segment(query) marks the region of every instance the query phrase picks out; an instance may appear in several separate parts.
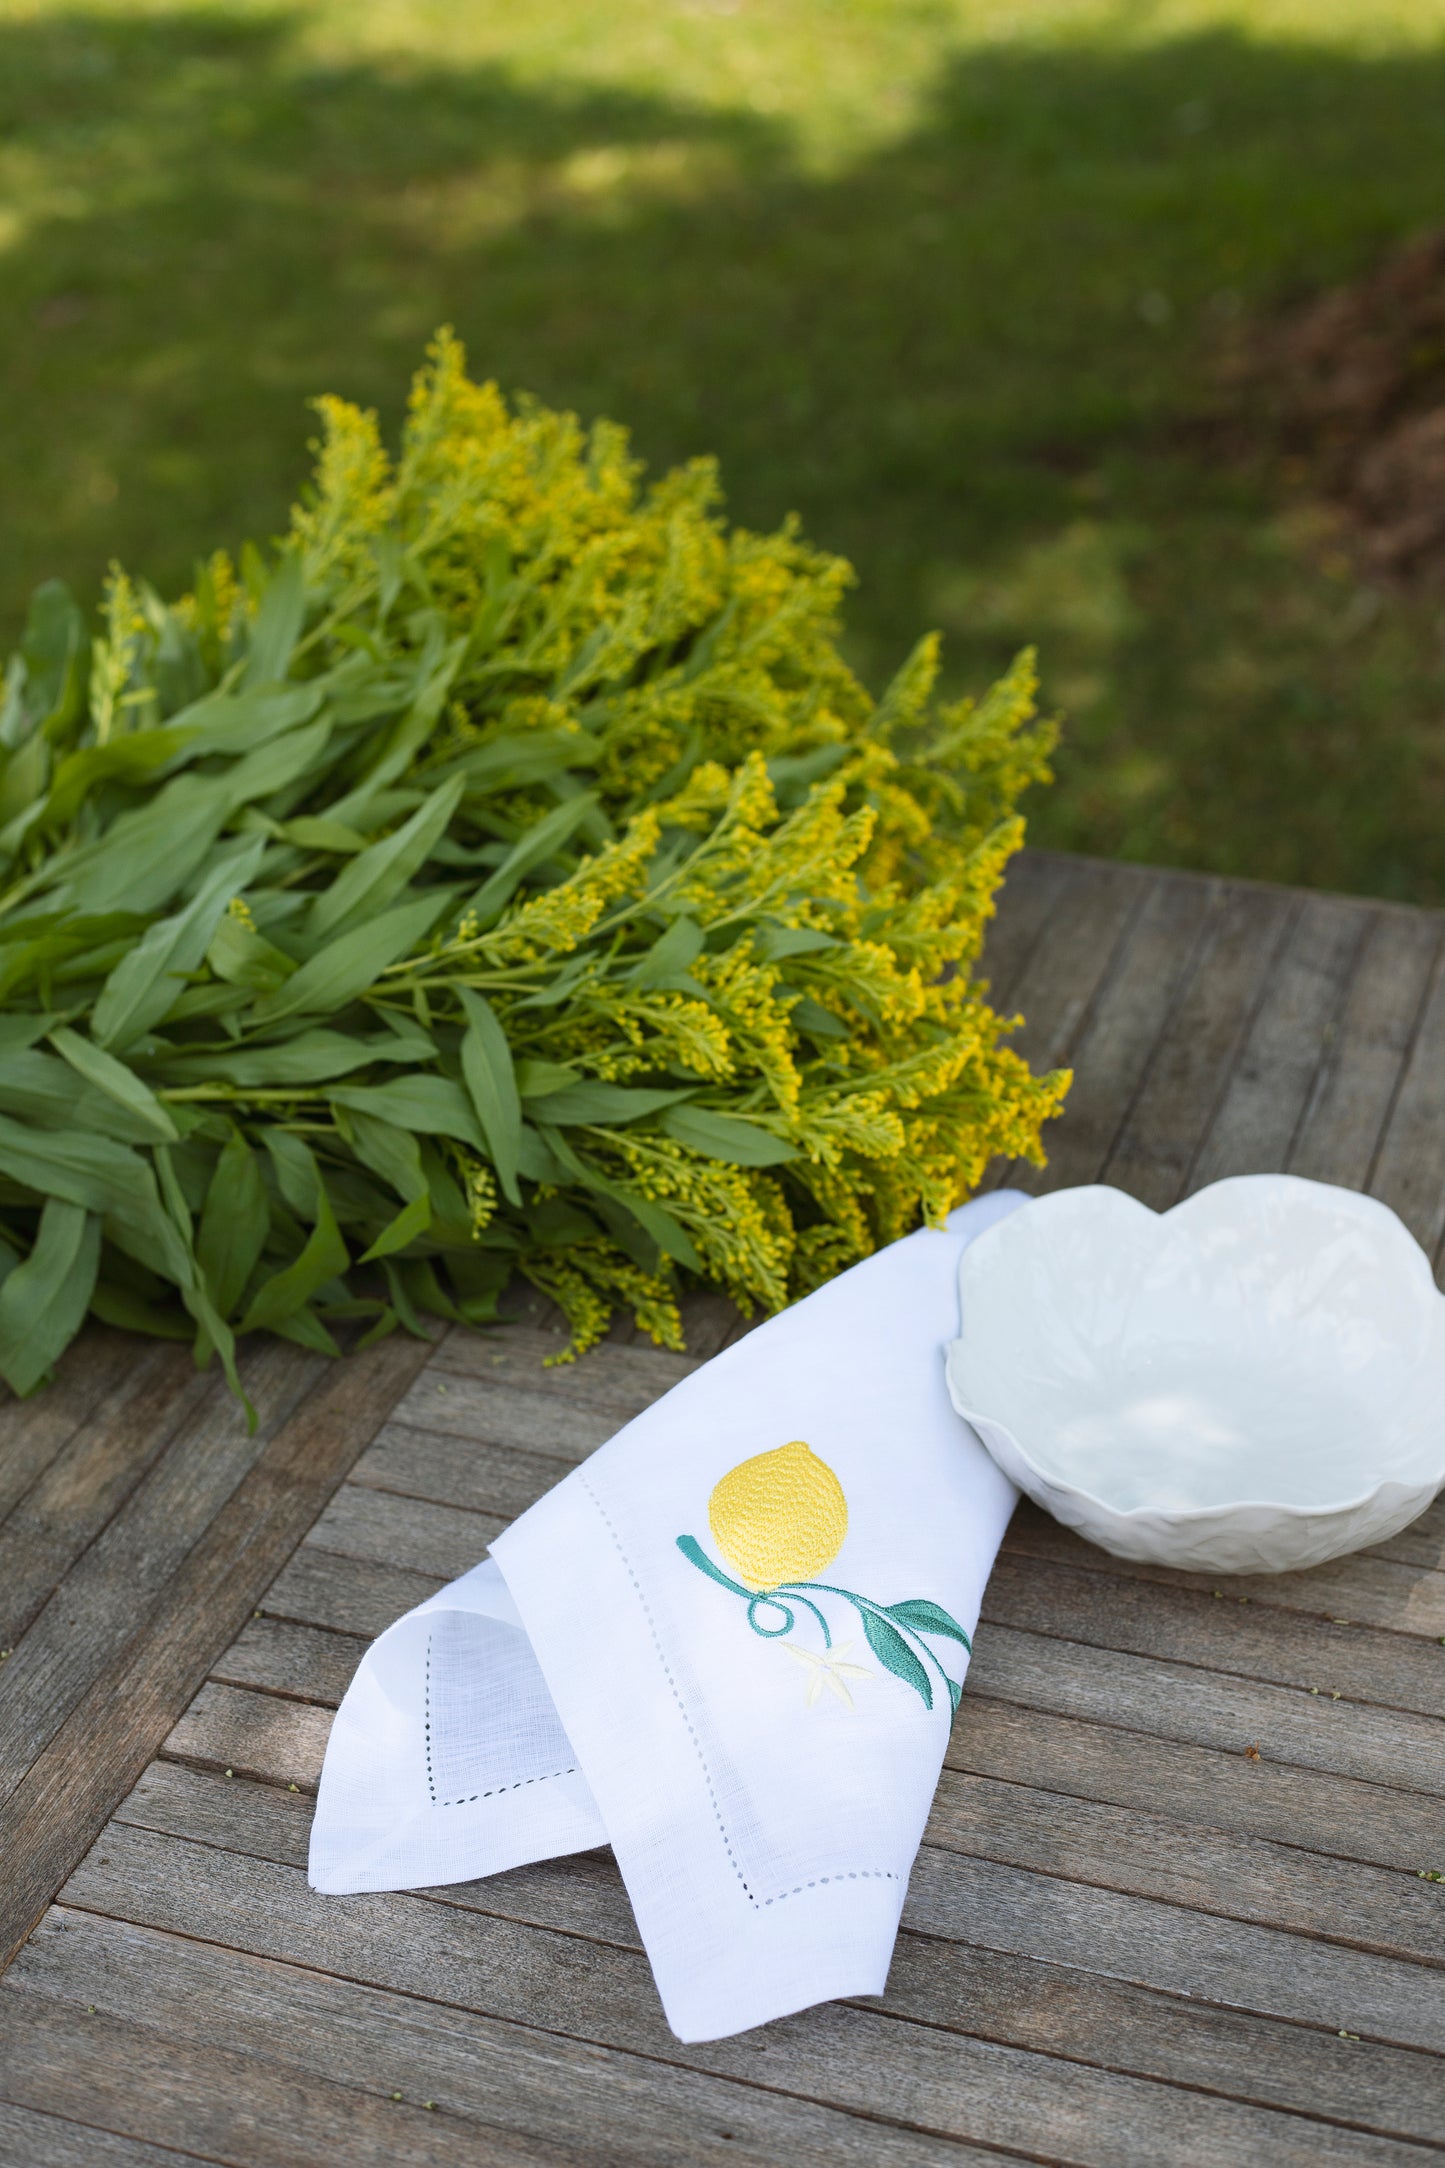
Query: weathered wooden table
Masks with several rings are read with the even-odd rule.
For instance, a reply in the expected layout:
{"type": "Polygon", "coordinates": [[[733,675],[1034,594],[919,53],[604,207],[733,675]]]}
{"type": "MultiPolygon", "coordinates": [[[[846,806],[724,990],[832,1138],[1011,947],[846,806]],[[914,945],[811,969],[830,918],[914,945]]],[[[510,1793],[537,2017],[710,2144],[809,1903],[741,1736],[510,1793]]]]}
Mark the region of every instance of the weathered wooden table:
{"type": "MultiPolygon", "coordinates": [[[[262,1426],[249,1440],[216,1380],[195,1378],[183,1352],[96,1336],[50,1392],[0,1422],[0,1935],[0,2161],[25,2168],[520,2162],[907,2164],[1018,2159],[1138,2168],[1425,2162],[1445,2134],[1445,1670],[1445,1500],[1394,1541],[1296,1577],[1229,1582],[1122,1565],[1022,1509],[999,1562],[885,1998],[820,2009],[711,2047],[681,2047],[664,2025],[618,1878],[605,1853],[424,1894],[313,1899],[303,1873],[311,1801],[330,1717],[369,1635],[476,1559],[504,1522],[690,1366],[642,1345],[612,1342],[573,1368],[542,1370],[555,1341],[536,1319],[499,1337],[453,1333],[432,1351],[398,1340],[336,1368],[279,1344],[249,1357],[262,1426]]],[[[989,958],[999,999],[1028,1013],[1028,1052],[1079,1072],[1045,1182],[1111,1181],[1160,1206],[1226,1172],[1289,1168],[1383,1196],[1438,1258],[1445,1221],[1445,918],[1384,906],[1031,854],[1011,877],[989,958]]],[[[736,1328],[702,1304],[696,1355],[736,1328]]]]}

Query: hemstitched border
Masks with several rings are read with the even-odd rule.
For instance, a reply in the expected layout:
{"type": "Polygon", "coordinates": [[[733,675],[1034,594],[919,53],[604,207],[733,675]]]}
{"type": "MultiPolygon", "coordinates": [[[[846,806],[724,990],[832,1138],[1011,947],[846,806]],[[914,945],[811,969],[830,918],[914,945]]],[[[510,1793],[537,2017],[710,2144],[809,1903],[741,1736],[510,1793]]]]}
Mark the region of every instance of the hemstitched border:
{"type": "Polygon", "coordinates": [[[638,1598],[659,1661],[697,1757],[712,1810],[727,1857],[751,1906],[757,1911],[817,1887],[844,1880],[877,1879],[900,1881],[904,1878],[892,1870],[844,1870],[830,1876],[821,1876],[765,1899],[754,1894],[733,1849],[702,1746],[666,1656],[648,1600],[616,1528],[601,1501],[580,1469],[574,1479],[590,1498],[609,1533],[638,1598]]]}
{"type": "Polygon", "coordinates": [[[424,1733],[427,1783],[432,1806],[443,1807],[473,1803],[486,1798],[497,1796],[538,1783],[577,1773],[576,1765],[492,1788],[473,1795],[465,1795],[452,1799],[438,1799],[433,1773],[431,1731],[431,1662],[433,1635],[428,1632],[424,1670],[424,1733]]]}

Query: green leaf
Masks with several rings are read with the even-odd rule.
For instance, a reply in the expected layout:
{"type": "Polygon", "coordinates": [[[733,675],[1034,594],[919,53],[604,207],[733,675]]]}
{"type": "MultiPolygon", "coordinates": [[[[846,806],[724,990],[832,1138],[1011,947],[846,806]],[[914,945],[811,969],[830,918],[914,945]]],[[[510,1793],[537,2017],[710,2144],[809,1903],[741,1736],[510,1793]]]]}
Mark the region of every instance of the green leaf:
{"type": "Polygon", "coordinates": [[[758,942],[758,951],[766,960],[775,961],[791,955],[812,953],[840,946],[837,937],[816,929],[786,927],[780,923],[770,922],[763,926],[758,942]]]}
{"type": "Polygon", "coordinates": [[[42,1210],[37,1238],[29,1257],[14,1268],[0,1285],[0,1373],[15,1393],[24,1396],[42,1381],[82,1323],[95,1285],[101,1246],[100,1219],[79,1206],[52,1198],[42,1210]]]}
{"type": "Polygon", "coordinates": [[[319,1028],[306,1030],[280,1044],[211,1055],[165,1057],[162,1067],[167,1082],[180,1083],[218,1079],[239,1089],[322,1082],[377,1063],[414,1064],[435,1060],[436,1048],[424,1034],[408,1027],[399,1031],[355,1037],[319,1028]]]}
{"type": "Polygon", "coordinates": [[[867,1640],[876,1657],[888,1670],[916,1690],[929,1710],[933,1705],[932,1687],[927,1671],[896,1627],[860,1602],[856,1607],[862,1619],[867,1640]]]}
{"type": "Polygon", "coordinates": [[[945,1636],[958,1642],[971,1652],[972,1644],[969,1636],[957,1621],[937,1604],[925,1599],[916,1599],[885,1606],[889,1616],[915,1632],[945,1636]]]}
{"type": "Polygon", "coordinates": [[[689,915],[677,917],[629,974],[631,983],[643,989],[655,987],[672,975],[686,971],[702,951],[705,937],[701,926],[689,915]]]}
{"type": "Polygon", "coordinates": [[[427,1232],[431,1224],[431,1202],[428,1194],[422,1194],[406,1204],[358,1260],[362,1265],[374,1261],[404,1248],[411,1242],[427,1232]]]}
{"type": "Polygon", "coordinates": [[[599,1196],[622,1207],[638,1224],[660,1252],[701,1273],[703,1264],[687,1233],[669,1211],[630,1186],[616,1182],[582,1159],[571,1147],[556,1128],[541,1123],[539,1133],[563,1168],[599,1196]]]}
{"type": "Polygon", "coordinates": [[[445,1135],[468,1145],[481,1157],[489,1157],[487,1144],[468,1096],[455,1081],[435,1074],[394,1079],[377,1086],[342,1086],[327,1095],[334,1105],[368,1114],[424,1136],[445,1135]]]}
{"type": "Polygon", "coordinates": [[[423,1171],[421,1151],[414,1134],[390,1122],[360,1111],[343,1109],[346,1134],[354,1152],[362,1164],[381,1177],[408,1204],[425,1197],[430,1201],[428,1179],[423,1171]]]}
{"type": "MultiPolygon", "coordinates": [[[[237,1330],[242,1333],[260,1329],[280,1331],[300,1312],[318,1290],[347,1270],[350,1260],[323,1183],[318,1183],[316,1226],[298,1257],[261,1284],[237,1330]]],[[[307,1339],[303,1344],[315,1345],[315,1339],[307,1339]]]]}
{"type": "Polygon", "coordinates": [[[240,1132],[235,1130],[219,1155],[201,1217],[196,1246],[198,1262],[220,1315],[231,1319],[260,1258],[268,1231],[270,1214],[265,1186],[255,1156],[240,1132]]]}
{"type": "Polygon", "coordinates": [[[53,1196],[98,1213],[127,1215],[138,1202],[154,1197],[153,1177],[147,1163],[131,1148],[102,1137],[64,1130],[38,1131],[0,1115],[0,1172],[43,1196],[53,1196]]]}
{"type": "Polygon", "coordinates": [[[244,806],[283,791],[307,773],[325,752],[332,728],[331,718],[325,714],[304,728],[280,736],[242,758],[216,784],[223,792],[227,818],[244,806]]]}
{"type": "Polygon", "coordinates": [[[186,1341],[194,1338],[194,1324],[181,1308],[164,1309],[147,1301],[132,1289],[101,1278],[93,1289],[90,1311],[103,1322],[119,1328],[169,1340],[186,1341]]]}
{"type": "Polygon", "coordinates": [[[589,1080],[531,1100],[527,1112],[542,1121],[562,1126],[627,1123],[689,1097],[697,1086],[661,1089],[636,1088],[589,1080]]]}
{"type": "Polygon", "coordinates": [[[299,552],[292,550],[285,551],[271,576],[251,630],[250,650],[243,683],[252,688],[285,678],[304,623],[306,604],[304,576],[299,552]]]}
{"type": "Polygon", "coordinates": [[[34,808],[37,820],[48,807],[40,805],[50,778],[51,752],[49,740],[38,731],[16,751],[5,757],[0,782],[0,829],[8,829],[11,823],[34,808]]]}
{"type": "Polygon", "coordinates": [[[302,1139],[289,1131],[268,1125],[262,1132],[263,1141],[272,1162],[281,1196],[298,1218],[310,1224],[316,1217],[320,1174],[315,1156],[302,1139]]]}
{"type": "Polygon", "coordinates": [[[487,1155],[495,1167],[505,1198],[514,1205],[520,1203],[518,1180],[522,1125],[520,1103],[510,1047],[503,1029],[489,1003],[473,989],[459,985],[458,991],[468,1022],[462,1045],[462,1067],[467,1090],[486,1139],[487,1155]]]}
{"type": "Polygon", "coordinates": [[[468,795],[484,798],[506,791],[537,785],[573,767],[596,767],[600,754],[596,741],[577,731],[540,731],[499,736],[465,757],[459,769],[468,795]]]}
{"type": "Polygon", "coordinates": [[[50,1033],[50,1043],[80,1077],[134,1115],[158,1141],[177,1142],[179,1134],[168,1111],[134,1072],[110,1054],[65,1026],[50,1033]]]}
{"type": "Polygon", "coordinates": [[[318,894],[307,918],[307,939],[320,939],[379,911],[401,891],[430,856],[433,846],[447,829],[462,795],[462,778],[457,777],[433,793],[403,826],[351,859],[329,888],[318,894]]]}
{"type": "Polygon", "coordinates": [[[212,692],[174,716],[166,727],[179,739],[178,759],[190,759],[213,754],[246,755],[313,718],[322,704],[323,686],[314,683],[269,690],[225,691],[212,692]]]}
{"type": "Polygon", "coordinates": [[[582,1081],[582,1072],[570,1064],[526,1058],[515,1062],[515,1079],[518,1092],[523,1100],[544,1096],[582,1081]]]}
{"type": "Polygon", "coordinates": [[[243,919],[228,910],[221,915],[204,960],[215,976],[231,984],[248,987],[269,993],[283,983],[298,967],[296,961],[269,941],[243,919]]]}
{"type": "Polygon", "coordinates": [[[24,667],[22,728],[39,728],[54,736],[79,717],[84,701],[90,655],[85,618],[67,587],[58,580],[48,580],[32,596],[20,652],[24,667]]]}
{"type": "Polygon", "coordinates": [[[844,1039],[850,1036],[849,1027],[812,998],[806,996],[792,1006],[790,1018],[794,1025],[815,1038],[844,1039]]]}
{"type": "Polygon", "coordinates": [[[154,924],[106,980],[91,1016],[91,1038],[102,1047],[122,1050],[164,1018],[184,986],[186,976],[199,968],[222,912],[256,873],[266,848],[264,839],[252,839],[224,857],[203,882],[194,898],[179,912],[154,924]]]}
{"type": "Polygon", "coordinates": [[[230,809],[226,778],[181,775],[140,806],[118,816],[99,838],[62,860],[65,877],[64,897],[74,910],[99,912],[123,907],[146,913],[160,910],[182,891],[211,856],[230,809]]]}
{"type": "Polygon", "coordinates": [[[289,1015],[340,1010],[368,989],[388,967],[402,959],[426,936],[451,901],[451,892],[437,887],[335,938],[304,963],[284,985],[258,1002],[253,1012],[256,1021],[271,1023],[289,1015]]]}
{"type": "Polygon", "coordinates": [[[678,1105],[663,1113],[658,1127],[677,1141],[700,1154],[742,1166],[764,1166],[782,1164],[799,1156],[797,1148],[751,1120],[689,1105],[678,1105]]]}
{"type": "Polygon", "coordinates": [[[281,839],[308,851],[347,855],[364,851],[367,847],[367,837],[349,825],[324,817],[300,816],[278,824],[281,839]]]}
{"type": "Polygon", "coordinates": [[[492,922],[500,915],[526,874],[561,850],[596,806],[595,794],[583,793],[565,801],[530,828],[509,853],[503,863],[472,899],[470,907],[484,926],[492,922]]]}

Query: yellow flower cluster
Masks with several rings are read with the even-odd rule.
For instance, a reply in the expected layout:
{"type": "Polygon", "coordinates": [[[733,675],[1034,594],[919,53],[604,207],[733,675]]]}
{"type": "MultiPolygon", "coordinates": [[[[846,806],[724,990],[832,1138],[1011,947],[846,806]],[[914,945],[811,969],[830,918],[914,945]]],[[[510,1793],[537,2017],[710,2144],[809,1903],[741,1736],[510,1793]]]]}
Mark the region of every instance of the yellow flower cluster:
{"type": "MultiPolygon", "coordinates": [[[[691,1094],[693,1107],[761,1125],[790,1158],[736,1165],[673,1134],[661,1109],[567,1130],[594,1187],[549,1179],[537,1195],[580,1213],[567,1242],[516,1235],[521,1268],[560,1302],[585,1346],[622,1301],[667,1344],[677,1343],[675,1270],[622,1229],[628,1192],[668,1215],[711,1277],[742,1302],[777,1307],[861,1255],[965,1199],[997,1156],[1040,1157],[1039,1128],[1059,1107],[1067,1078],[1031,1076],[972,975],[1003,868],[1023,836],[1015,805],[1026,785],[1047,777],[1053,730],[1034,721],[1035,672],[1027,654],[981,701],[937,708],[938,640],[923,638],[877,702],[842,661],[836,639],[850,568],[807,544],[792,522],[765,536],[726,528],[713,464],[697,460],[647,487],[621,430],[520,403],[468,378],[461,346],[443,332],[414,386],[399,456],[389,460],[371,415],[325,400],[315,485],[292,528],[309,583],[327,591],[334,620],[374,607],[399,622],[399,593],[461,654],[414,778],[424,788],[459,771],[497,777],[489,796],[464,802],[497,857],[571,803],[577,836],[531,870],[503,911],[464,909],[426,957],[391,967],[384,982],[429,1018],[453,982],[486,992],[518,1060],[587,1084],[691,1094]]],[[[516,1217],[494,1191],[468,1186],[471,1213],[489,1237],[516,1217]]],[[[227,570],[214,568],[210,611],[222,608],[227,570]]]]}

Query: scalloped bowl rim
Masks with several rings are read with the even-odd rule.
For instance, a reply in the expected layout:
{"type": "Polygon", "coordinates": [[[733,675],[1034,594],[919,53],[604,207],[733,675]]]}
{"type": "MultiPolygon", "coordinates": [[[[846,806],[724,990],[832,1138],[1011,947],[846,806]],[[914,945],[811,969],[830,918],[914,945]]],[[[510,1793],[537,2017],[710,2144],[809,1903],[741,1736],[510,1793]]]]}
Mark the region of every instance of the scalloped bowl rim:
{"type": "MultiPolygon", "coordinates": [[[[1433,1478],[1387,1475],[1353,1497],[1301,1505],[1259,1496],[1193,1507],[1147,1504],[1125,1507],[1041,1466],[1008,1423],[982,1409],[967,1406],[955,1373],[955,1354],[962,1351],[966,1335],[961,1333],[946,1350],[947,1384],[956,1412],[970,1423],[982,1423],[1000,1432],[1043,1489],[1094,1508],[1098,1514],[1116,1523],[1167,1522],[1171,1527],[1207,1525],[1246,1514],[1264,1514],[1314,1523],[1353,1513],[1394,1491],[1400,1501],[1419,1494],[1424,1507],[1445,1484],[1445,1435],[1441,1441],[1439,1469],[1433,1478]]],[[[1103,1196],[1156,1223],[1180,1219],[1222,1191],[1265,1185],[1324,1195],[1408,1250],[1408,1269],[1422,1277],[1435,1300],[1445,1306],[1445,1295],[1437,1288],[1427,1255],[1394,1211],[1379,1200],[1350,1189],[1289,1175],[1228,1176],[1195,1192],[1162,1213],[1109,1184],[1076,1185],[1033,1198],[1017,1213],[1010,1213],[983,1231],[966,1250],[958,1266],[961,1303],[965,1305],[968,1280],[982,1268],[1012,1222],[1027,1215],[1031,1218],[1060,1202],[1091,1194],[1103,1196]]]]}

